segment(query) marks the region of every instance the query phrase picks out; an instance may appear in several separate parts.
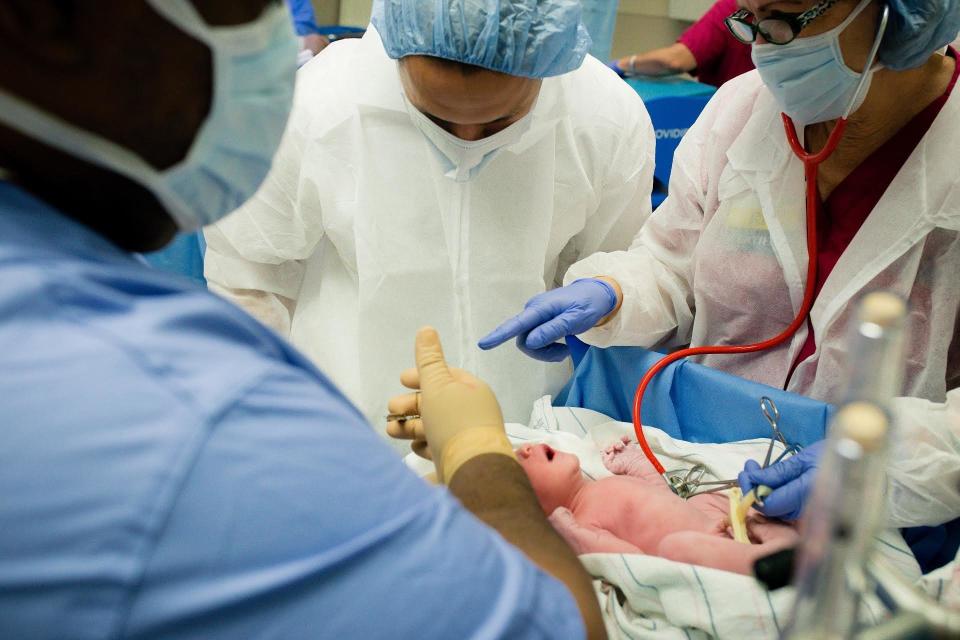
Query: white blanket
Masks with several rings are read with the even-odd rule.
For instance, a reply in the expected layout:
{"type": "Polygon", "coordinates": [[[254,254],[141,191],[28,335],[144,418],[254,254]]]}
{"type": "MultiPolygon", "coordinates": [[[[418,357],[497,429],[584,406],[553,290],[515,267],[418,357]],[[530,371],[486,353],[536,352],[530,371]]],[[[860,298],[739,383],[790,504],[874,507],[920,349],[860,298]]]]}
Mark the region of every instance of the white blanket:
{"type": "MultiPolygon", "coordinates": [[[[770,593],[752,577],[671,561],[653,556],[603,553],[582,555],[581,560],[592,575],[610,638],[752,638],[777,638],[789,616],[794,596],[792,589],[786,588],[770,593]]],[[[516,446],[528,442],[544,442],[555,448],[579,456],[584,474],[594,479],[612,475],[602,464],[601,451],[624,436],[633,436],[632,426],[587,409],[551,407],[549,395],[534,403],[529,425],[507,424],[508,434],[516,446]]],[[[762,461],[770,440],[753,440],[722,444],[696,444],[675,440],[656,428],[645,427],[644,432],[649,443],[667,469],[686,469],[696,463],[703,463],[716,479],[735,478],[748,457],[762,461]]],[[[912,581],[919,579],[921,572],[910,550],[897,531],[888,531],[879,540],[886,560],[912,581]]],[[[432,470],[432,464],[410,455],[407,462],[424,474],[432,470]]],[[[867,603],[867,621],[883,616],[883,608],[878,603],[867,603]]],[[[783,449],[777,444],[774,457],[783,449]]]]}

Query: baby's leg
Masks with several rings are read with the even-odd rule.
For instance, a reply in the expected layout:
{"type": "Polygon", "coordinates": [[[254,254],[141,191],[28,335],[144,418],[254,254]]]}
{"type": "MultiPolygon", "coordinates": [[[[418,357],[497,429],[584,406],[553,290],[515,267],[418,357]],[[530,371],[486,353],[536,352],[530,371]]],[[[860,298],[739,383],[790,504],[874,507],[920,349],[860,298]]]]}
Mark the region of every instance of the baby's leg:
{"type": "MultiPolygon", "coordinates": [[[[784,546],[798,545],[800,538],[796,527],[778,520],[769,519],[752,509],[746,519],[746,525],[749,538],[753,544],[778,544],[782,542],[784,546]]],[[[718,522],[714,532],[722,537],[732,538],[732,529],[728,516],[718,522]]]]}
{"type": "Polygon", "coordinates": [[[752,519],[748,523],[750,538],[758,544],[744,544],[717,533],[686,531],[667,535],[660,542],[657,555],[672,560],[729,571],[746,575],[752,575],[754,562],[759,558],[798,544],[798,536],[795,530],[788,526],[759,519],[752,519]]]}
{"type": "Polygon", "coordinates": [[[572,512],[564,507],[559,507],[550,515],[549,520],[552,525],[578,555],[589,553],[642,553],[639,548],[619,538],[606,529],[578,522],[572,512]]]}
{"type": "Polygon", "coordinates": [[[662,483],[656,470],[644,455],[641,448],[635,443],[631,443],[631,439],[625,436],[618,442],[605,449],[602,455],[603,463],[609,471],[617,475],[626,475],[646,480],[652,480],[662,483]]]}

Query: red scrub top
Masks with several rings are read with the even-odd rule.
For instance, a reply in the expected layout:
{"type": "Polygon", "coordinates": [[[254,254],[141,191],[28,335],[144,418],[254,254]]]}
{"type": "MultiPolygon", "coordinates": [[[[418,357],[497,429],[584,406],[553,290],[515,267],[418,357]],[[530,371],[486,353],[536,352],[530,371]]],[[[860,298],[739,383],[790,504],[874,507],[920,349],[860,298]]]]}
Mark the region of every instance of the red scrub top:
{"type": "MultiPolygon", "coordinates": [[[[842,255],[901,168],[928,130],[951,94],[960,72],[960,64],[955,64],[954,74],[944,93],[919,113],[879,148],[870,155],[835,188],[826,200],[821,202],[818,211],[818,244],[817,277],[815,285],[815,298],[819,294],[826,280],[842,255]]],[[[812,324],[808,318],[808,336],[792,367],[812,355],[817,347],[812,324]]],[[[947,53],[957,61],[957,51],[951,48],[947,53]]]]}
{"type": "Polygon", "coordinates": [[[739,9],[736,0],[718,0],[703,16],[680,36],[678,42],[684,44],[692,53],[697,62],[697,68],[694,73],[700,82],[713,85],[718,87],[728,80],[753,69],[754,65],[751,56],[751,47],[735,39],[726,28],[724,20],[739,9]]]}

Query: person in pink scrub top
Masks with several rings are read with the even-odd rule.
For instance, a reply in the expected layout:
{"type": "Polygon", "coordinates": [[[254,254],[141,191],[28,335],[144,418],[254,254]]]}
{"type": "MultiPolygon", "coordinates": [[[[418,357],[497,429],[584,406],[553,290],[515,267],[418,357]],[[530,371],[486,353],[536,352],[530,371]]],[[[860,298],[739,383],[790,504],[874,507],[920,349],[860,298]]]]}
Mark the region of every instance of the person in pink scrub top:
{"type": "Polygon", "coordinates": [[[750,46],[733,39],[723,21],[738,8],[736,0],[718,0],[707,12],[678,38],[677,42],[669,46],[621,58],[611,63],[611,67],[622,75],[631,76],[635,75],[658,76],[688,72],[696,76],[700,82],[719,87],[728,80],[753,69],[750,46]]]}

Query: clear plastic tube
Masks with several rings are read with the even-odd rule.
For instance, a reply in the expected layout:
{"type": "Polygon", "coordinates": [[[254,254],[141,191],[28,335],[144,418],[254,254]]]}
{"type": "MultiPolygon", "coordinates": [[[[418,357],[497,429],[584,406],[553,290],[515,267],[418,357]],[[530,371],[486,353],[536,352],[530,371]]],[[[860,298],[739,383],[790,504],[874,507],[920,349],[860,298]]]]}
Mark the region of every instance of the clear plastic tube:
{"type": "Polygon", "coordinates": [[[884,519],[886,500],[886,469],[894,431],[889,409],[892,399],[901,392],[906,305],[902,299],[889,293],[880,292],[867,295],[860,303],[850,339],[849,383],[845,401],[831,425],[812,495],[804,516],[795,580],[797,599],[792,619],[784,638],[848,638],[856,631],[862,595],[872,588],[867,568],[875,540],[884,519]]]}
{"type": "Polygon", "coordinates": [[[887,413],[873,403],[855,402],[842,407],[833,423],[809,506],[802,524],[802,544],[798,558],[795,579],[797,598],[792,620],[785,634],[786,638],[846,638],[851,636],[857,625],[861,596],[867,589],[866,564],[873,544],[874,518],[863,518],[871,509],[882,508],[882,491],[878,506],[871,484],[875,459],[885,445],[889,429],[887,413]]]}
{"type": "Polygon", "coordinates": [[[892,399],[901,394],[904,368],[904,334],[907,312],[906,303],[898,296],[885,292],[876,292],[866,295],[860,302],[850,338],[849,385],[845,394],[845,401],[865,400],[888,408],[892,399]]]}

